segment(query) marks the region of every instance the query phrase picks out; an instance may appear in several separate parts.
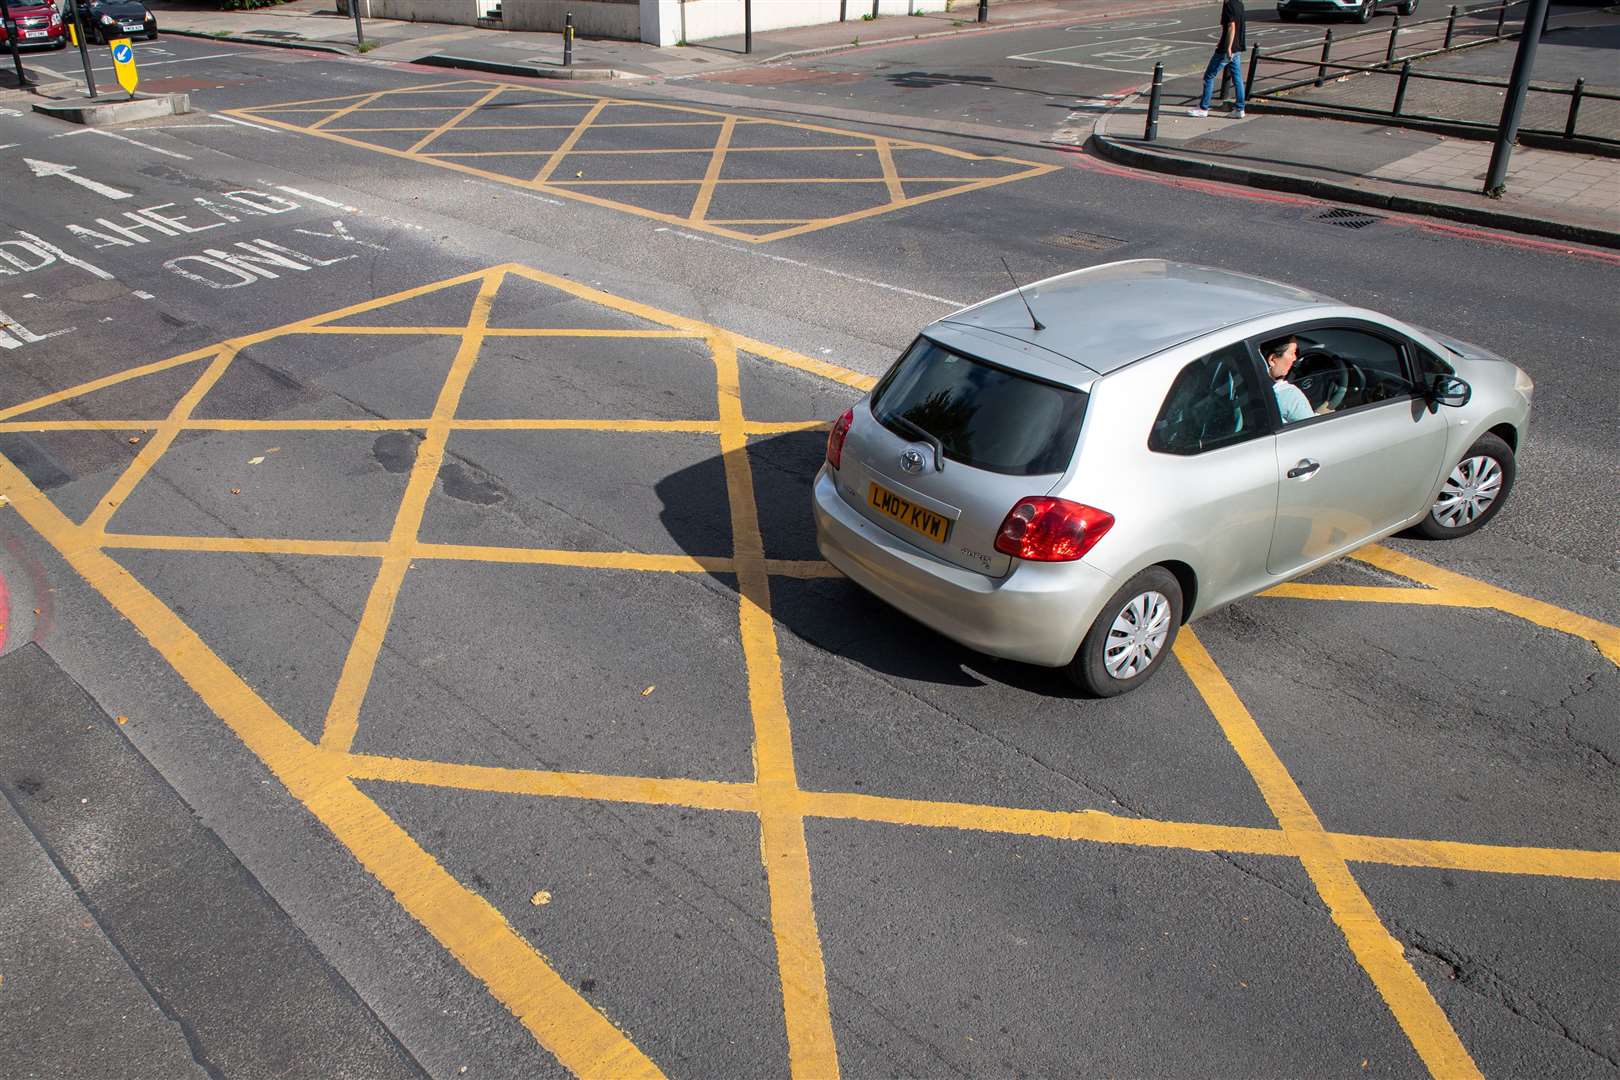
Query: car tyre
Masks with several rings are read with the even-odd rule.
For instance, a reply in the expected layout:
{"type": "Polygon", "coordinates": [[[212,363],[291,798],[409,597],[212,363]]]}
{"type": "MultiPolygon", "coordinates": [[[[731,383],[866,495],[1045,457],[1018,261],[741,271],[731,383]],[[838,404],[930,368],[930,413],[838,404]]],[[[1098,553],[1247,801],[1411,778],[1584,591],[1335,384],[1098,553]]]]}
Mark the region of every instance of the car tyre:
{"type": "Polygon", "coordinates": [[[1374,17],[1376,13],[1376,0],[1363,0],[1363,4],[1356,14],[1356,22],[1363,24],[1369,23],[1374,17]]]}
{"type": "Polygon", "coordinates": [[[1110,698],[1134,689],[1146,682],[1162,665],[1171,651],[1182,620],[1184,598],[1178,579],[1163,566],[1152,566],[1134,576],[1108,600],[1092,625],[1065,671],[1070,680],[1090,697],[1110,698]]]}
{"type": "Polygon", "coordinates": [[[1487,434],[1478,439],[1446,477],[1439,495],[1429,512],[1413,531],[1416,535],[1433,540],[1449,540],[1466,536],[1483,527],[1499,512],[1509,496],[1516,479],[1516,462],[1513,450],[1499,436],[1487,434]]]}
{"type": "Polygon", "coordinates": [[[1413,15],[1417,11],[1419,0],[1406,0],[1397,6],[1397,13],[1404,17],[1413,15]]]}

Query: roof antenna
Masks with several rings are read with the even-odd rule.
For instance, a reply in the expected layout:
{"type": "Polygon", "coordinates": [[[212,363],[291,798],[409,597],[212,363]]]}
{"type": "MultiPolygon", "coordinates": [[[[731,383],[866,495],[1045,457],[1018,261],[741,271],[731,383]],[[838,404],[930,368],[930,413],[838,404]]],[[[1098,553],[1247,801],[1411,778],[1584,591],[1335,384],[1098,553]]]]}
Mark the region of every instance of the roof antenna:
{"type": "Polygon", "coordinates": [[[1035,331],[1040,331],[1046,329],[1045,325],[1038,319],[1024,294],[1005,257],[1001,257],[1004,266],[1029,315],[1035,331]]]}

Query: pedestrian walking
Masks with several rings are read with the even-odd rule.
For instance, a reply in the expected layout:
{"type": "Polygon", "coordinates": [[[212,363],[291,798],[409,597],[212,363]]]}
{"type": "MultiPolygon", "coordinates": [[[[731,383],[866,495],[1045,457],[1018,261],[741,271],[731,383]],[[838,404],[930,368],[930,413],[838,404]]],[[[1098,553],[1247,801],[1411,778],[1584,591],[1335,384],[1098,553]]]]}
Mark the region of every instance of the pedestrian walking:
{"type": "Polygon", "coordinates": [[[1245,13],[1242,0],[1223,0],[1221,15],[1220,38],[1205,70],[1202,93],[1199,106],[1188,111],[1191,117],[1208,117],[1215,83],[1223,69],[1229,68],[1236,91],[1234,118],[1241,119],[1245,116],[1245,90],[1241,61],[1247,47],[1245,37],[1245,13]]]}

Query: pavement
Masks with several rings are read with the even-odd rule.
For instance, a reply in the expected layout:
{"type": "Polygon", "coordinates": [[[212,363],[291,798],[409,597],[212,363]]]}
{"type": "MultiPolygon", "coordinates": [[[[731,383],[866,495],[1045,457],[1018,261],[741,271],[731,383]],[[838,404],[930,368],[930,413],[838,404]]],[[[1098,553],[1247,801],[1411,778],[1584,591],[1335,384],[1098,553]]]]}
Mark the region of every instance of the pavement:
{"type": "MultiPolygon", "coordinates": [[[[752,54],[746,53],[741,34],[671,48],[607,39],[576,38],[575,67],[633,78],[668,78],[750,66],[771,60],[849,48],[858,45],[1074,20],[1074,7],[1049,0],[993,0],[989,25],[980,26],[960,11],[862,19],[852,14],[850,21],[754,34],[752,54]]],[[[158,15],[163,32],[358,54],[352,17],[339,14],[329,0],[299,0],[253,11],[221,11],[187,0],[155,0],[149,5],[158,15]]],[[[364,22],[368,58],[387,61],[418,60],[433,53],[489,63],[527,66],[543,78],[563,76],[561,36],[556,34],[493,30],[467,26],[368,18],[364,22]]],[[[1187,6],[1163,0],[1148,7],[1187,6]]]]}
{"type": "MultiPolygon", "coordinates": [[[[1510,158],[1505,191],[1493,198],[1482,193],[1493,146],[1486,132],[1459,133],[1463,125],[1493,126],[1501,114],[1500,90],[1450,83],[1413,81],[1403,112],[1457,121],[1402,123],[1353,111],[1388,107],[1396,85],[1392,74],[1344,78],[1253,102],[1242,120],[1219,106],[1205,119],[1187,115],[1201,90],[1198,78],[1166,81],[1157,139],[1145,141],[1147,95],[1135,94],[1105,112],[1093,129],[1091,146],[1104,157],[1131,166],[1308,194],[1390,211],[1420,213],[1559,239],[1615,247],[1620,243],[1620,113],[1613,102],[1588,99],[1580,114],[1579,134],[1611,140],[1592,154],[1520,145],[1510,158]]],[[[1614,15],[1575,8],[1550,26],[1536,57],[1535,86],[1568,86],[1583,76],[1588,90],[1620,90],[1611,57],[1620,28],[1614,15]]],[[[1513,64],[1517,42],[1510,39],[1418,61],[1413,68],[1436,73],[1506,79],[1513,64]]],[[[1522,127],[1561,130],[1570,99],[1549,93],[1531,93],[1522,127]]],[[[1260,80],[1259,90],[1309,75],[1309,70],[1275,65],[1260,80]]],[[[1378,56],[1357,58],[1362,64],[1381,60],[1388,34],[1378,32],[1366,40],[1378,56]]],[[[1300,48],[1292,55],[1317,57],[1315,48],[1300,48]]],[[[1404,36],[1399,49],[1406,55],[1416,49],[1404,36]]]]}

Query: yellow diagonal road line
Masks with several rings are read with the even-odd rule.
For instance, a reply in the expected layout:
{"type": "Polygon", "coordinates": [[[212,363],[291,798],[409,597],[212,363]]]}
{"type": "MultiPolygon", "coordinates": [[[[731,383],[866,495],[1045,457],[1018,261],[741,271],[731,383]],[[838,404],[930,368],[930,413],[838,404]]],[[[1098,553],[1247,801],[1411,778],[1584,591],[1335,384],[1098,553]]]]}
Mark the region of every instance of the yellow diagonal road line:
{"type": "Polygon", "coordinates": [[[1500,610],[1539,625],[1591,641],[1613,663],[1620,666],[1620,627],[1583,615],[1435,566],[1380,545],[1371,545],[1352,554],[1353,558],[1444,592],[1454,598],[1454,602],[1500,610]]]}
{"type": "Polygon", "coordinates": [[[484,898],[462,885],[344,774],[347,758],[322,752],[297,733],[161,601],[89,541],[88,533],[68,520],[9,460],[0,454],[0,488],[23,518],[156,649],[202,700],[393,896],[565,1066],[580,1076],[612,1080],[663,1075],[630,1040],[561,978],[484,898]]]}
{"type": "Polygon", "coordinates": [[[1288,771],[1190,626],[1182,628],[1173,650],[1251,776],[1361,967],[1368,975],[1432,1075],[1439,1078],[1476,1078],[1481,1074],[1430,991],[1405,958],[1403,947],[1387,930],[1333,842],[1288,771]]]}
{"type": "Polygon", "coordinates": [[[499,267],[485,275],[472,307],[465,333],[441,390],[411,469],[389,541],[389,552],[382,560],[329,708],[320,742],[326,750],[347,751],[357,731],[358,719],[411,557],[431,489],[436,480],[450,433],[450,426],[472,368],[479,354],[496,293],[507,272],[499,267]]]}
{"type": "Polygon", "coordinates": [[[547,181],[590,126],[600,115],[609,103],[605,98],[596,102],[563,140],[559,147],[554,151],[533,178],[534,184],[543,184],[547,181]]]}

